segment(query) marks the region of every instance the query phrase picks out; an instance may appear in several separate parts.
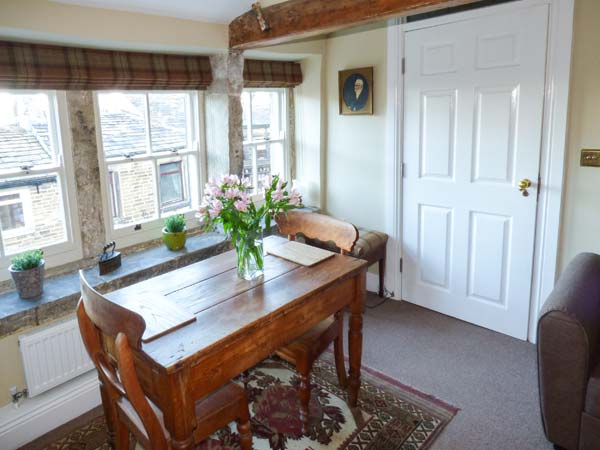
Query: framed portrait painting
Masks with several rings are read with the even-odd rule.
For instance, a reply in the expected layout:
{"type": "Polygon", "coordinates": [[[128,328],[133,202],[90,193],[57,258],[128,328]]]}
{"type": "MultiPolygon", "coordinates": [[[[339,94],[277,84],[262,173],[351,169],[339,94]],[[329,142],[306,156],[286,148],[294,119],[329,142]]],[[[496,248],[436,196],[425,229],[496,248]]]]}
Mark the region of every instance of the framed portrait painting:
{"type": "Polygon", "coordinates": [[[373,115],[373,67],[362,68],[339,71],[339,111],[341,115],[373,115]]]}

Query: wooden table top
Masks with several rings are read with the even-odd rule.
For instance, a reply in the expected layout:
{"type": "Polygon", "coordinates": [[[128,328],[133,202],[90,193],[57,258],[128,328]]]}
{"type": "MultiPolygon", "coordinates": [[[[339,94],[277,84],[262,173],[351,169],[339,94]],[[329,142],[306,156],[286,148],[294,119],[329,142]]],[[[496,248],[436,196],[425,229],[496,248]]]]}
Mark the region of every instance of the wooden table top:
{"type": "MultiPolygon", "coordinates": [[[[226,346],[254,328],[262,326],[314,294],[342,280],[354,276],[368,267],[366,261],[338,254],[312,267],[307,267],[270,255],[265,256],[264,277],[251,281],[243,280],[237,276],[235,250],[216,256],[115,291],[106,295],[111,301],[124,305],[133,298],[139,301],[146,297],[164,296],[182,309],[195,315],[197,320],[141,346],[144,353],[168,372],[174,371],[226,346]]],[[[285,238],[272,236],[265,239],[266,249],[288,242],[285,238]]]]}

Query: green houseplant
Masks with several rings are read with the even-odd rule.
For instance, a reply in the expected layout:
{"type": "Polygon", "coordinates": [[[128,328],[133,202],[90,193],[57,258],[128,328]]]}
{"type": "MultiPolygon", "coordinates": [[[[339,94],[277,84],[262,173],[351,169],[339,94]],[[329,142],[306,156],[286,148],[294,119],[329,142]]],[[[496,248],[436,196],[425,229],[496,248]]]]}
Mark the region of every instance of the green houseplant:
{"type": "Polygon", "coordinates": [[[12,258],[9,270],[19,296],[24,299],[32,299],[40,297],[43,291],[44,271],[45,262],[43,256],[43,251],[38,249],[24,252],[12,258]]]}
{"type": "Polygon", "coordinates": [[[174,251],[182,249],[185,245],[186,239],[186,221],[184,216],[179,214],[170,216],[165,219],[162,237],[163,241],[168,249],[174,251]]]}

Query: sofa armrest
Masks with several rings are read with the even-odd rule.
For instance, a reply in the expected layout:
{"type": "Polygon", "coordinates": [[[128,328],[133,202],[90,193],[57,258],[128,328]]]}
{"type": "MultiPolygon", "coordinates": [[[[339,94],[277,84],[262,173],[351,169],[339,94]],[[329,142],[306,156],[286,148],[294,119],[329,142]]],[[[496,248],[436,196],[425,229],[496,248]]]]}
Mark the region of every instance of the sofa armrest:
{"type": "Polygon", "coordinates": [[[595,364],[594,357],[597,353],[600,327],[600,255],[585,253],[577,256],[568,266],[543,307],[538,324],[538,368],[541,409],[545,432],[551,442],[567,449],[578,449],[580,426],[590,368],[595,364]]]}

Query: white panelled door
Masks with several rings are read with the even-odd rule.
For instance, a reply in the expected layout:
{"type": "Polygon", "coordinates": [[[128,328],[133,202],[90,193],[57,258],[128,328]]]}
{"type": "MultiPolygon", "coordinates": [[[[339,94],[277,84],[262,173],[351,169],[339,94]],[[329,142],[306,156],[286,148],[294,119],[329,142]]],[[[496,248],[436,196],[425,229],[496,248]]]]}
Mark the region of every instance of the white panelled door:
{"type": "Polygon", "coordinates": [[[548,13],[547,5],[539,5],[405,32],[405,39],[404,155],[405,167],[403,193],[403,299],[460,319],[522,339],[527,339],[543,113],[548,13]],[[518,189],[519,182],[530,179],[532,184],[526,197],[518,189]]]}

